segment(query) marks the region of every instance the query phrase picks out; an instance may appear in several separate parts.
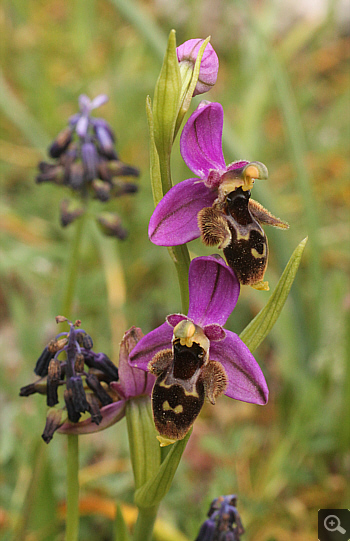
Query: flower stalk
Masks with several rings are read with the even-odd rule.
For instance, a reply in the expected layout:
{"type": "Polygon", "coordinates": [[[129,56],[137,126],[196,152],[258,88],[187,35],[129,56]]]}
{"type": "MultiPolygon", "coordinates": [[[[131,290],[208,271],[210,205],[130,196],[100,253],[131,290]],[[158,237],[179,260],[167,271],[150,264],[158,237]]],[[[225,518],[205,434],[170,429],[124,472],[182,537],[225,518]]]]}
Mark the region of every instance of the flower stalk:
{"type": "Polygon", "coordinates": [[[78,541],[79,525],[79,481],[78,477],[79,469],[79,439],[78,435],[68,433],[67,438],[68,447],[67,445],[67,503],[66,526],[66,534],[65,541],[78,541]]]}

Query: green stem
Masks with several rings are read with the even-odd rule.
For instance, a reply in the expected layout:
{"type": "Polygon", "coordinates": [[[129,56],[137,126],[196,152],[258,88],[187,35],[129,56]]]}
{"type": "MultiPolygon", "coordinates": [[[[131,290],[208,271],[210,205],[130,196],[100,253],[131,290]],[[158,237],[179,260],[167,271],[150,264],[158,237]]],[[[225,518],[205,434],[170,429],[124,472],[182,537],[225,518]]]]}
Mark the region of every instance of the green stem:
{"type": "Polygon", "coordinates": [[[79,523],[79,482],[78,478],[79,468],[79,436],[72,434],[67,435],[68,440],[67,461],[67,500],[66,523],[66,534],[65,541],[78,541],[79,523]]]}
{"type": "Polygon", "coordinates": [[[139,508],[138,518],[135,525],[133,537],[133,541],[151,541],[154,525],[156,518],[158,510],[158,506],[153,507],[145,508],[139,508]]]}
{"type": "Polygon", "coordinates": [[[189,306],[189,294],[188,277],[190,261],[190,258],[187,246],[186,244],[178,246],[170,247],[169,246],[168,251],[175,265],[178,277],[180,292],[181,296],[182,312],[185,314],[187,314],[189,306]]]}
{"type": "MultiPolygon", "coordinates": [[[[79,529],[79,481],[78,477],[79,469],[79,444],[78,435],[67,434],[68,441],[67,458],[67,501],[66,528],[66,541],[77,541],[79,529]]],[[[74,293],[78,275],[77,271],[79,263],[80,248],[85,220],[85,214],[75,224],[75,230],[72,237],[66,275],[62,308],[62,314],[70,320],[72,316],[72,308],[74,297],[74,293]]]]}
{"type": "Polygon", "coordinates": [[[79,262],[80,248],[85,218],[85,214],[79,218],[75,224],[75,231],[71,240],[71,244],[66,274],[65,286],[64,287],[64,294],[61,314],[69,319],[71,318],[72,306],[74,298],[74,292],[78,275],[77,271],[79,262]]]}

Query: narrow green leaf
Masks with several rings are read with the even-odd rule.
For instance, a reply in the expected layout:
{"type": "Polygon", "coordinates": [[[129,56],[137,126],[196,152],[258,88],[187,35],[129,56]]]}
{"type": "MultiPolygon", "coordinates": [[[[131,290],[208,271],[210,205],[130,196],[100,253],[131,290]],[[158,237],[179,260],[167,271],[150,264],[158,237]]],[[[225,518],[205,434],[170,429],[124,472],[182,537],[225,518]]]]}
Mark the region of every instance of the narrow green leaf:
{"type": "Polygon", "coordinates": [[[257,348],[271,330],[279,316],[284,305],[292,285],[301,260],[302,255],[307,241],[307,237],[300,242],[300,243],[294,251],[284,270],[278,283],[275,289],[266,305],[240,334],[242,340],[252,352],[257,348]]]}
{"type": "Polygon", "coordinates": [[[135,481],[136,490],[142,486],[158,472],[161,461],[160,447],[156,438],[156,433],[154,425],[150,399],[149,397],[142,396],[128,401],[126,408],[126,415],[130,452],[135,481]]]}
{"type": "Polygon", "coordinates": [[[152,107],[151,98],[147,95],[146,102],[146,111],[147,115],[149,132],[150,140],[150,145],[149,149],[150,155],[150,173],[152,189],[153,196],[155,207],[159,202],[163,196],[160,168],[158,152],[155,144],[154,135],[154,127],[152,107]]]}
{"type": "Polygon", "coordinates": [[[170,171],[170,157],[174,136],[175,125],[180,105],[181,89],[181,79],[176,50],[176,35],[175,30],[171,30],[169,37],[168,44],[162,67],[155,89],[153,105],[154,133],[154,139],[158,153],[164,194],[172,187],[170,171]]]}
{"type": "Polygon", "coordinates": [[[169,490],[181,458],[191,433],[190,431],[185,438],[173,444],[171,449],[167,455],[164,461],[161,465],[156,475],[135,492],[135,502],[138,507],[150,507],[158,505],[167,493],[169,490]]]}
{"type": "Polygon", "coordinates": [[[114,526],[115,526],[115,531],[114,540],[117,541],[130,541],[130,538],[128,530],[124,520],[124,518],[120,507],[117,503],[116,508],[116,514],[114,526]]]}

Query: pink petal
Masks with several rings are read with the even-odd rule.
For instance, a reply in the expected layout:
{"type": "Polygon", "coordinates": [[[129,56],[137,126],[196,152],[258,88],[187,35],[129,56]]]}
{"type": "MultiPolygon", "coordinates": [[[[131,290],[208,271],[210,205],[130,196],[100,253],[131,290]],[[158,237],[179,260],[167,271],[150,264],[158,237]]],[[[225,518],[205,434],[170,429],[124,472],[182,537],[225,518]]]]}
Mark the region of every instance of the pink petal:
{"type": "Polygon", "coordinates": [[[215,192],[206,187],[202,181],[193,178],[181,182],[168,191],[159,203],[150,219],[148,232],[150,240],[155,244],[163,246],[173,246],[183,244],[199,237],[200,233],[197,222],[197,213],[205,207],[211,207],[217,196],[215,192]]]}
{"type": "Polygon", "coordinates": [[[226,333],[222,326],[217,324],[209,324],[211,325],[206,325],[203,330],[205,334],[209,340],[217,341],[222,340],[226,337],[226,333]]]}
{"type": "Polygon", "coordinates": [[[91,421],[91,418],[85,420],[77,423],[66,422],[56,431],[65,434],[88,434],[101,431],[114,424],[124,417],[125,413],[125,400],[120,400],[101,408],[102,420],[99,425],[91,421]]]}
{"type": "Polygon", "coordinates": [[[269,392],[264,376],[257,362],[247,347],[235,333],[226,330],[226,338],[222,341],[211,343],[209,355],[211,360],[219,361],[223,366],[228,377],[229,382],[225,394],[228,396],[237,400],[263,405],[267,403],[269,392]]]}
{"type": "Polygon", "coordinates": [[[213,324],[223,325],[224,324],[236,305],[240,289],[239,283],[233,271],[229,268],[221,257],[217,256],[196,257],[190,264],[189,277],[189,307],[188,318],[193,320],[194,322],[202,327],[213,324]]]}
{"type": "Polygon", "coordinates": [[[125,333],[120,346],[119,365],[119,382],[112,385],[114,389],[127,399],[144,394],[149,394],[153,387],[156,378],[150,374],[145,374],[145,372],[129,364],[129,358],[131,353],[144,336],[141,329],[133,326],[125,333]]]}
{"type": "Polygon", "coordinates": [[[173,327],[174,327],[181,321],[189,319],[185,316],[181,314],[172,314],[168,316],[167,315],[166,321],[173,327]]]}
{"type": "Polygon", "coordinates": [[[156,353],[162,350],[171,348],[172,346],[173,327],[166,322],[164,324],[149,333],[142,338],[131,352],[129,362],[132,367],[136,367],[146,371],[148,363],[150,362],[156,353]]]}
{"type": "Polygon", "coordinates": [[[211,169],[219,170],[222,174],[226,171],[226,167],[223,155],[222,148],[223,109],[220,103],[212,103],[203,101],[199,105],[196,110],[191,116],[185,125],[182,132],[180,142],[181,155],[189,168],[202,179],[206,179],[211,169]]]}

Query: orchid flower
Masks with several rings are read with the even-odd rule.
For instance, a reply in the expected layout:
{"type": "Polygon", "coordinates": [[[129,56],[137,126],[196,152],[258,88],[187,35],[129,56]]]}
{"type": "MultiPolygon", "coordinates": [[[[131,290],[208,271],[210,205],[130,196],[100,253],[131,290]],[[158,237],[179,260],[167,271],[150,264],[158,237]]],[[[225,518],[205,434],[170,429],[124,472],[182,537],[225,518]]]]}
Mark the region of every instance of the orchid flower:
{"type": "Polygon", "coordinates": [[[219,256],[196,257],[190,264],[189,277],[189,310],[187,315],[173,314],[168,316],[165,323],[142,338],[131,352],[130,362],[133,367],[152,372],[158,377],[152,393],[152,404],[155,423],[162,446],[166,445],[184,437],[197,417],[206,397],[213,405],[218,395],[223,393],[232,398],[256,404],[266,404],[268,399],[268,390],[265,379],[259,366],[250,351],[236,334],[222,327],[236,305],[240,289],[239,283],[234,273],[219,256]]]}
{"type": "Polygon", "coordinates": [[[266,179],[268,175],[267,167],[259,162],[237,161],[226,166],[222,150],[223,110],[221,104],[202,101],[189,119],[182,132],[180,143],[182,157],[188,166],[200,178],[190,178],[172,187],[158,204],[150,220],[149,227],[149,238],[153,243],[164,246],[172,246],[184,244],[200,236],[205,244],[218,247],[223,250],[228,263],[236,273],[240,283],[251,285],[259,289],[268,289],[267,282],[262,282],[267,265],[268,255],[267,238],[260,224],[266,224],[286,229],[288,225],[275,217],[258,203],[249,198],[255,179],[266,179]]]}

